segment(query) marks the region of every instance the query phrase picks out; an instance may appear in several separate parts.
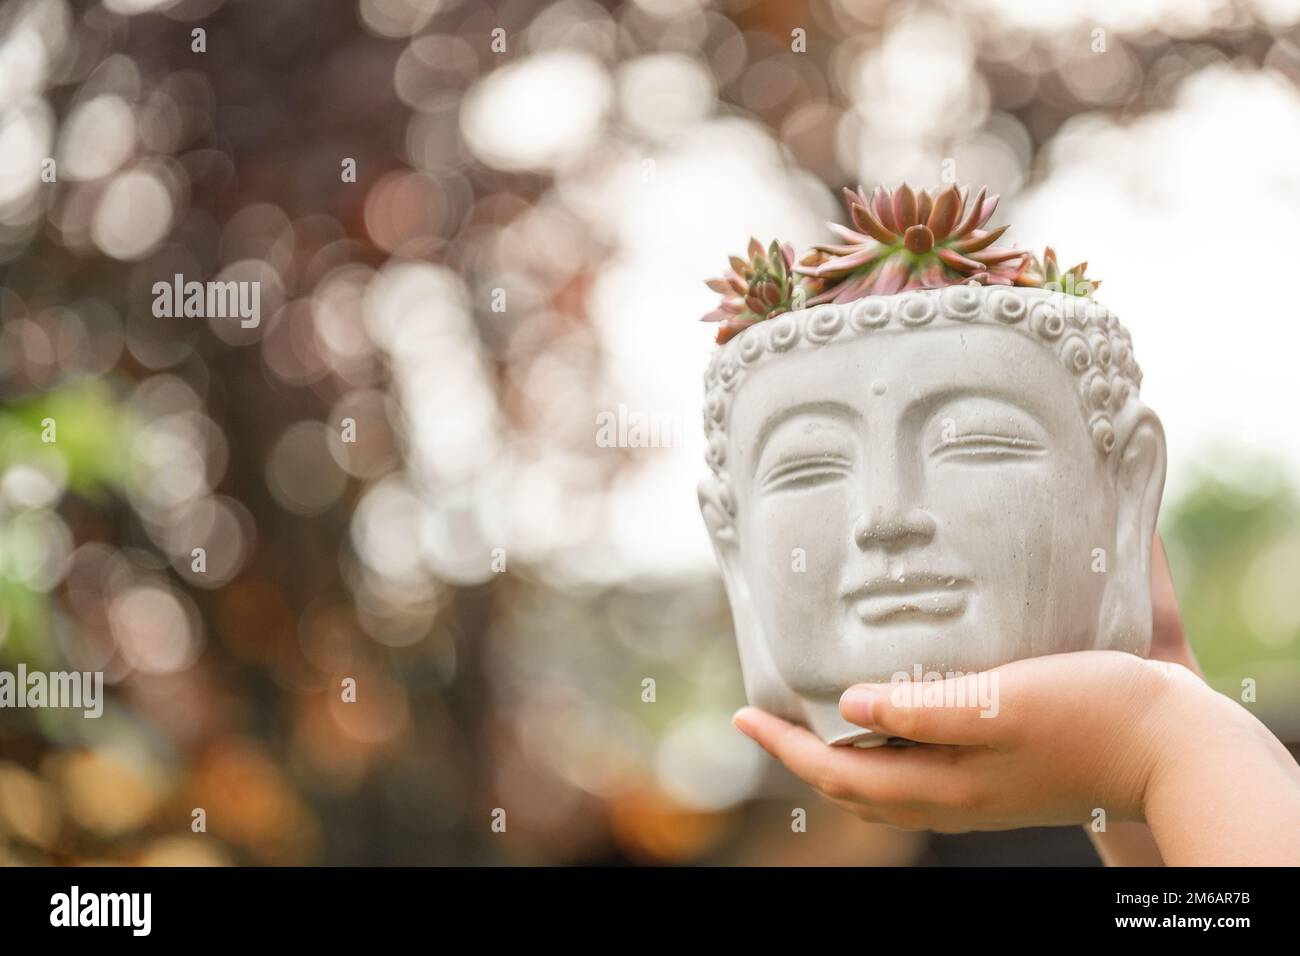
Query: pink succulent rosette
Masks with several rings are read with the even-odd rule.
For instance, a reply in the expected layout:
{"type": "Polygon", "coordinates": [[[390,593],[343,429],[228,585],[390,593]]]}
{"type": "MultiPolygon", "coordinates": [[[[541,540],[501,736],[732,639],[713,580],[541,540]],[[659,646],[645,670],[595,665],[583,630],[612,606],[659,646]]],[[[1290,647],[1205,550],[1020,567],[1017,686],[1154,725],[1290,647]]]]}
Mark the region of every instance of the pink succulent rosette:
{"type": "Polygon", "coordinates": [[[778,244],[774,239],[766,250],[752,237],[748,249],[748,261],[735,256],[730,257],[730,268],[721,277],[707,280],[706,285],[723,296],[717,308],[703,316],[701,321],[719,323],[716,341],[721,345],[756,322],[791,311],[794,288],[799,279],[794,273],[794,250],[790,244],[778,244]]]}

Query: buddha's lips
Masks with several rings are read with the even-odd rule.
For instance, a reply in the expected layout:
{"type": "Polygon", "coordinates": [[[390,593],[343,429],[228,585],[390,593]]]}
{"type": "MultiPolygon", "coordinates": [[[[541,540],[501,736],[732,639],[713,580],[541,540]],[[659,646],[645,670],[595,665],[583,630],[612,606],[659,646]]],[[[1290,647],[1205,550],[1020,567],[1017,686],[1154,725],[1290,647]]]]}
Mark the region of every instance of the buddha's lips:
{"type": "Polygon", "coordinates": [[[895,620],[953,617],[964,611],[969,597],[967,589],[969,581],[956,576],[925,572],[873,579],[846,596],[855,614],[866,624],[879,624],[895,620]]]}

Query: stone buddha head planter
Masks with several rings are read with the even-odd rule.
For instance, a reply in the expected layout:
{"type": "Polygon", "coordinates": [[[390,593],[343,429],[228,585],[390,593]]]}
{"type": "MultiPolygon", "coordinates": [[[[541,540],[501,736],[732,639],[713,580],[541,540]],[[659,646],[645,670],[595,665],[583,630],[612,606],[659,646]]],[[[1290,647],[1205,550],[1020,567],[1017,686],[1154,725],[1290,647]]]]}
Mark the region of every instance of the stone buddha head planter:
{"type": "Polygon", "coordinates": [[[1165,466],[1164,436],[1157,417],[1138,399],[1140,377],[1127,333],[1111,313],[1089,297],[1055,289],[1083,281],[1083,267],[1060,274],[1049,251],[1045,261],[983,244],[984,194],[965,232],[940,204],[966,206],[956,189],[898,205],[898,193],[850,194],[859,241],[815,248],[797,264],[788,248],[751,249],[749,275],[735,267],[723,282],[746,285],[744,310],[724,310],[722,344],[706,372],[705,424],[711,475],[700,484],[700,499],[733,613],[747,696],[753,705],[810,728],[829,743],[879,743],[838,715],[839,694],[856,681],[889,682],[898,675],[970,673],[1029,656],[1098,648],[1147,653],[1151,634],[1150,561],[1165,466]],[[916,224],[931,232],[930,248],[909,253],[906,272],[890,271],[890,235],[902,249],[916,224]],[[930,256],[964,242],[968,248],[953,253],[974,265],[922,273],[930,256]]]}

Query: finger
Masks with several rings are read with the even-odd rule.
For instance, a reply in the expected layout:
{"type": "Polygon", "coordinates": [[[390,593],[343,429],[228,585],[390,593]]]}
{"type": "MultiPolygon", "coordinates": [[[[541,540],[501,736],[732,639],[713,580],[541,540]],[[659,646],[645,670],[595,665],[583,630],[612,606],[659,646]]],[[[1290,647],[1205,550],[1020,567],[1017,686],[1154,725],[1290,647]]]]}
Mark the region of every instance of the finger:
{"type": "Polygon", "coordinates": [[[878,824],[885,824],[881,810],[873,805],[855,800],[845,799],[833,799],[821,793],[820,797],[841,811],[852,815],[863,822],[878,824]]]}
{"type": "Polygon", "coordinates": [[[933,815],[932,820],[947,819],[975,807],[981,794],[989,789],[985,784],[998,757],[995,751],[980,745],[962,746],[939,744],[922,744],[909,747],[881,747],[869,752],[871,759],[863,761],[858,787],[863,799],[886,813],[886,822],[896,822],[897,816],[889,817],[897,811],[917,811],[933,815]]]}
{"type": "Polygon", "coordinates": [[[840,701],[840,714],[850,722],[874,730],[918,742],[961,745],[992,744],[999,739],[996,716],[999,712],[1000,675],[996,669],[937,681],[853,685],[843,694],[840,701]]]}
{"type": "Polygon", "coordinates": [[[779,760],[797,776],[834,801],[854,798],[852,747],[832,747],[806,729],[792,724],[756,708],[746,706],[733,715],[733,724],[757,742],[770,754],[779,760]]]}
{"type": "MultiPolygon", "coordinates": [[[[807,730],[753,708],[742,708],[732,721],[795,774],[832,801],[850,810],[855,804],[887,809],[900,806],[951,808],[968,806],[972,800],[977,776],[972,772],[979,755],[992,753],[984,748],[918,747],[906,748],[890,747],[860,748],[828,745],[807,730]]],[[[873,819],[889,822],[876,815],[873,819]]]]}

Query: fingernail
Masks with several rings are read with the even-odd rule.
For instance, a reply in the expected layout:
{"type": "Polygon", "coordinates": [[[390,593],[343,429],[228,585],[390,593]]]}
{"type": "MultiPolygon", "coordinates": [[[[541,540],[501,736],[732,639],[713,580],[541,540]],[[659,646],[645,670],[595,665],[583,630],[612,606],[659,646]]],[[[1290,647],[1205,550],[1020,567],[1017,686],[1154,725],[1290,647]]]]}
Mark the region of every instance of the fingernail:
{"type": "Polygon", "coordinates": [[[840,698],[839,707],[841,715],[846,719],[859,725],[872,723],[874,718],[874,705],[880,694],[867,685],[854,685],[847,689],[840,698]]]}
{"type": "Polygon", "coordinates": [[[747,724],[749,707],[742,707],[733,714],[732,721],[733,726],[747,735],[751,735],[747,724]]]}

